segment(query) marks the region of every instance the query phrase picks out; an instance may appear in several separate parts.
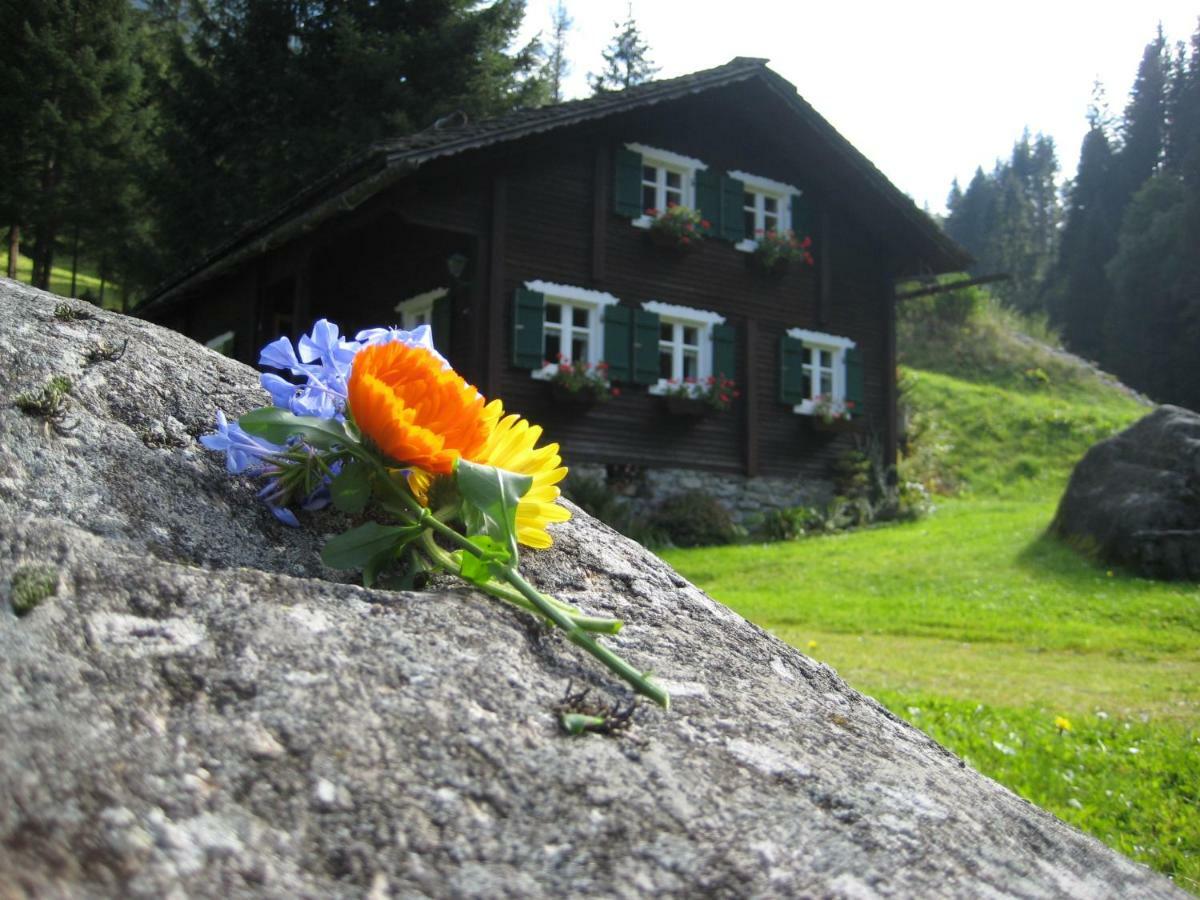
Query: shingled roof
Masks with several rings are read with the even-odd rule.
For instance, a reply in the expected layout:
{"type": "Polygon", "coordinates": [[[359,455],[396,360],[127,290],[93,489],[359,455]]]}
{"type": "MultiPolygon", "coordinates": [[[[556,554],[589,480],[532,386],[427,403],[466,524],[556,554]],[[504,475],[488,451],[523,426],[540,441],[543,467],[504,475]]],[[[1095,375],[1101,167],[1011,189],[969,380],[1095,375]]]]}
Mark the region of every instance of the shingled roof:
{"type": "Polygon", "coordinates": [[[766,58],[737,57],[724,65],[683,76],[644,83],[618,92],[532,109],[518,110],[498,117],[477,122],[432,127],[401,138],[374,143],[269,214],[249,224],[233,238],[157,289],[142,303],[139,312],[168,303],[188,289],[252,257],[280,245],[338,213],[347,211],[430,161],[583,123],[757,78],[786,101],[878,194],[920,234],[945,270],[966,268],[972,260],[969,254],[949,237],[881,172],[797,93],[796,88],[768,67],[766,58]]]}

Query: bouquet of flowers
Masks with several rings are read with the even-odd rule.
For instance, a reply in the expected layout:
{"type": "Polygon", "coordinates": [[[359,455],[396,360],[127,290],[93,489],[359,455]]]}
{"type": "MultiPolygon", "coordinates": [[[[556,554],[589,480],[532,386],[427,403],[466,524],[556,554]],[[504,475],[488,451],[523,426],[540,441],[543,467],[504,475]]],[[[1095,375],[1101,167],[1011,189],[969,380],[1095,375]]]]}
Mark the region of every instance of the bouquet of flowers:
{"type": "Polygon", "coordinates": [[[664,395],[699,400],[717,412],[723,412],[729,409],[733,401],[741,396],[736,387],[736,381],[726,378],[723,374],[719,376],[710,376],[704,379],[686,378],[680,381],[675,379],[668,380],[664,395]]]}
{"type": "Polygon", "coordinates": [[[311,510],[330,504],[362,522],[326,543],[321,558],[329,567],[360,570],[367,587],[389,570],[398,570],[408,587],[419,573],[437,569],[463,578],[489,595],[516,605],[562,629],[570,641],[581,646],[640,693],[667,707],[668,693],[592,636],[617,633],[623,624],[619,620],[589,617],[579,609],[540,592],[519,574],[519,545],[543,549],[553,543],[546,526],[569,519],[569,512],[557,503],[558,483],[565,475],[556,444],[537,446],[543,430],[516,415],[506,415],[500,400],[488,402],[433,349],[430,330],[369,329],[346,341],[335,324],[321,319],[297,344],[281,337],[263,349],[259,364],[288,372],[294,381],[269,372],[261,378],[275,405],[253,410],[232,423],[218,410],[216,432],[200,438],[205,447],[226,453],[228,472],[267,479],[258,495],[285,524],[299,526],[293,506],[311,510]]]}
{"type": "Polygon", "coordinates": [[[755,256],[763,269],[770,270],[782,264],[794,261],[802,261],[811,267],[815,262],[811,253],[812,239],[808,236],[798,240],[793,231],[779,232],[773,229],[765,231],[760,229],[756,233],[756,243],[755,256]]]}
{"type": "Polygon", "coordinates": [[[700,212],[687,206],[671,203],[664,212],[653,208],[645,210],[646,215],[652,217],[653,221],[650,225],[650,232],[657,242],[670,246],[686,247],[702,240],[706,232],[711,228],[711,224],[701,216],[700,212]]]}
{"type": "Polygon", "coordinates": [[[601,402],[607,401],[614,393],[608,374],[608,364],[603,361],[592,364],[579,360],[569,363],[565,362],[561,352],[554,364],[547,362],[545,366],[553,366],[553,372],[549,381],[572,394],[588,394],[595,400],[601,402]]]}

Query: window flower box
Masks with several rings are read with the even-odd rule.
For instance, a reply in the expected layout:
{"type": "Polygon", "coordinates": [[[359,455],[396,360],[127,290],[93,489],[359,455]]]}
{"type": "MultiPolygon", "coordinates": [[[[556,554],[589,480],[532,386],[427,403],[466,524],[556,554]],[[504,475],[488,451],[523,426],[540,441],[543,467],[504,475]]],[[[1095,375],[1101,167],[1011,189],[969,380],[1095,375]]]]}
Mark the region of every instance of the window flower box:
{"type": "Polygon", "coordinates": [[[695,417],[725,412],[741,394],[736,388],[735,382],[722,376],[711,377],[701,380],[689,378],[679,382],[672,380],[667,381],[661,393],[668,414],[683,417],[695,417]]]}
{"type": "Polygon", "coordinates": [[[668,395],[663,398],[666,411],[671,416],[686,418],[697,418],[705,416],[713,412],[713,408],[704,400],[699,398],[677,395],[668,395]]]}
{"type": "Polygon", "coordinates": [[[560,353],[556,364],[546,363],[543,371],[547,371],[551,397],[557,405],[579,408],[588,408],[599,402],[604,402],[617,393],[608,378],[608,364],[602,361],[592,364],[581,361],[567,362],[560,353]]]}
{"type": "Polygon", "coordinates": [[[685,253],[704,239],[704,231],[711,226],[698,211],[686,206],[671,203],[664,211],[653,208],[647,209],[646,213],[652,220],[647,231],[648,239],[656,246],[679,253],[685,253]]]}
{"type": "Polygon", "coordinates": [[[858,431],[858,426],[854,419],[850,418],[835,418],[827,419],[820,417],[814,417],[810,420],[815,431],[826,433],[846,433],[858,431]]]}
{"type": "Polygon", "coordinates": [[[750,264],[759,271],[769,274],[782,275],[792,263],[814,266],[814,260],[811,253],[812,239],[807,236],[799,240],[792,231],[780,232],[772,230],[760,231],[756,235],[755,241],[756,247],[749,257],[750,264]]]}

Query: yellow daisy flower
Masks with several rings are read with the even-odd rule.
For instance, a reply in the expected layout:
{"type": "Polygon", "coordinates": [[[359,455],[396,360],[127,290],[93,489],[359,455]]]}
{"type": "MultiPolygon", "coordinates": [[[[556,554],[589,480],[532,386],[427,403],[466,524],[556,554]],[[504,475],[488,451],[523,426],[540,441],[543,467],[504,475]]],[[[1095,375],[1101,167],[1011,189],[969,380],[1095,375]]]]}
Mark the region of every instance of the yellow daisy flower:
{"type": "MultiPolygon", "coordinates": [[[[557,444],[535,446],[543,433],[541,428],[514,414],[504,416],[502,403],[498,400],[485,406],[482,416],[489,426],[489,437],[481,450],[464,454],[469,461],[533,477],[533,484],[519,502],[516,515],[517,539],[522,545],[544,550],[552,545],[552,539],[546,529],[549,524],[566,521],[570,518],[569,510],[555,502],[561,494],[557,484],[567,475],[567,469],[562,467],[557,444]]],[[[434,476],[425,470],[413,469],[408,478],[409,486],[420,501],[426,504],[434,476]]]]}

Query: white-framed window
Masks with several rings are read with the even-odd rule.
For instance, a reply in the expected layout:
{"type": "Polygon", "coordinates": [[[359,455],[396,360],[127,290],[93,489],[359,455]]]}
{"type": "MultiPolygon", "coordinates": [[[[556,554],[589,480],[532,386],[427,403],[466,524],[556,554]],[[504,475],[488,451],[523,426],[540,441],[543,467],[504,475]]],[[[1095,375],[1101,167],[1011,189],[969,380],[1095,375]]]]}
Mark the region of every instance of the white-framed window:
{"type": "Polygon", "coordinates": [[[817,411],[819,405],[823,405],[835,412],[845,411],[847,383],[846,372],[846,352],[856,346],[856,342],[844,337],[797,328],[788,329],[787,335],[802,342],[803,350],[802,367],[805,399],[793,408],[796,414],[811,415],[817,411]]]}
{"type": "Polygon", "coordinates": [[[553,376],[559,365],[580,362],[592,365],[602,361],[604,348],[603,309],[620,303],[618,299],[609,293],[537,280],[525,282],[526,289],[540,293],[544,296],[543,319],[543,366],[531,372],[534,379],[547,380],[553,376]]]}
{"type": "Polygon", "coordinates": [[[659,380],[649,388],[649,394],[663,394],[673,385],[686,384],[702,385],[713,374],[712,330],[714,325],[724,324],[726,318],[714,312],[655,301],[646,301],[642,305],[645,310],[659,316],[659,380]]]}
{"type": "Polygon", "coordinates": [[[626,148],[641,155],[641,206],[643,214],[631,222],[635,227],[648,228],[655,218],[646,211],[653,209],[660,213],[673,204],[695,208],[695,177],[697,172],[708,168],[705,164],[697,159],[631,142],[626,148]]]}
{"type": "Polygon", "coordinates": [[[730,171],[729,176],[742,182],[744,186],[743,205],[746,238],[735,245],[736,249],[752,253],[757,247],[757,238],[767,231],[782,233],[792,229],[791,198],[803,194],[800,190],[791,185],[771,179],[739,171],[730,171]]]}
{"type": "Polygon", "coordinates": [[[448,288],[440,287],[413,296],[397,303],[394,310],[400,314],[400,327],[405,330],[411,330],[421,325],[432,325],[433,306],[435,302],[448,294],[448,288]]]}
{"type": "Polygon", "coordinates": [[[232,357],[234,353],[235,337],[235,332],[232,330],[228,330],[217,335],[205,342],[205,346],[223,355],[232,357]]]}

